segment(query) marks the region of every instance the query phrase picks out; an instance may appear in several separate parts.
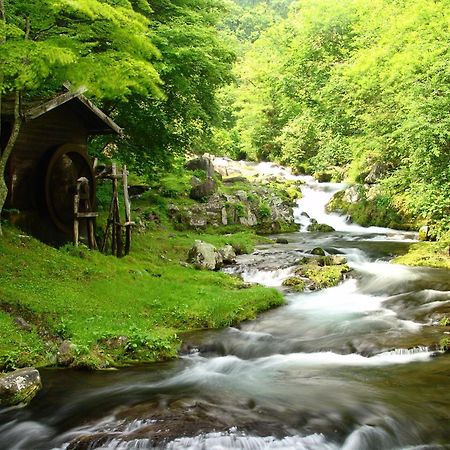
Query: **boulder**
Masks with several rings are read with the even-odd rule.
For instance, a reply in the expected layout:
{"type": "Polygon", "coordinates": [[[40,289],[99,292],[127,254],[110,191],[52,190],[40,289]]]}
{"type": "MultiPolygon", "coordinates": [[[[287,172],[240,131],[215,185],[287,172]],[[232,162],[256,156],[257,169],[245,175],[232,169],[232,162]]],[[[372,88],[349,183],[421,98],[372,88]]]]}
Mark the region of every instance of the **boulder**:
{"type": "Polygon", "coordinates": [[[348,262],[346,257],[339,255],[331,255],[327,258],[329,258],[330,264],[328,265],[344,265],[348,262]]]}
{"type": "Polygon", "coordinates": [[[259,223],[255,214],[249,210],[246,215],[247,216],[239,217],[239,220],[240,224],[245,226],[252,227],[257,225],[259,223]]]}
{"type": "Polygon", "coordinates": [[[282,285],[285,287],[288,287],[298,292],[302,292],[304,291],[306,287],[306,283],[304,279],[298,276],[294,276],[287,279],[283,281],[282,285]]]}
{"type": "Polygon", "coordinates": [[[331,232],[335,231],[335,229],[327,224],[312,223],[307,227],[307,231],[314,232],[331,232]]]}
{"type": "Polygon", "coordinates": [[[376,183],[386,175],[389,169],[387,165],[381,162],[376,162],[373,166],[369,173],[365,178],[363,183],[370,184],[374,184],[376,183]]]}
{"type": "Polygon", "coordinates": [[[315,247],[317,248],[313,248],[309,253],[313,255],[321,256],[325,256],[326,255],[325,251],[321,248],[319,247],[315,247]]]}
{"type": "Polygon", "coordinates": [[[221,210],[221,224],[225,226],[228,225],[228,218],[227,211],[225,207],[224,206],[221,210]]]}
{"type": "Polygon", "coordinates": [[[245,182],[249,181],[243,176],[233,176],[231,177],[225,178],[224,177],[223,182],[227,184],[232,184],[240,182],[245,182]]]}
{"type": "Polygon", "coordinates": [[[418,237],[419,241],[428,241],[429,239],[429,226],[425,226],[427,225],[420,227],[418,237]]]}
{"type": "Polygon", "coordinates": [[[327,256],[321,255],[314,255],[310,257],[305,257],[299,260],[297,264],[303,265],[308,264],[322,267],[327,266],[336,266],[343,265],[347,264],[347,260],[344,256],[336,255],[331,255],[327,256]]]}
{"type": "Polygon", "coordinates": [[[28,404],[42,387],[42,384],[39,372],[34,368],[24,368],[0,377],[0,406],[12,406],[22,404],[28,404]]]}
{"type": "Polygon", "coordinates": [[[223,266],[223,260],[222,256],[218,250],[212,245],[199,240],[196,240],[193,246],[189,251],[188,256],[188,262],[194,264],[195,267],[200,270],[217,270],[223,266]]]}
{"type": "Polygon", "coordinates": [[[210,197],[217,189],[217,184],[214,179],[209,177],[204,181],[199,184],[194,185],[190,192],[190,198],[196,200],[203,200],[210,197]]]}
{"type": "Polygon", "coordinates": [[[361,200],[361,196],[358,188],[355,184],[346,189],[344,193],[343,200],[344,201],[353,204],[358,202],[361,200]]]}
{"type": "Polygon", "coordinates": [[[76,346],[72,342],[68,341],[63,341],[60,345],[58,349],[57,356],[57,361],[58,365],[65,367],[70,366],[73,362],[75,358],[75,352],[76,346]]]}
{"type": "Polygon", "coordinates": [[[213,164],[210,158],[206,156],[201,156],[199,157],[191,160],[186,163],[184,167],[189,170],[193,171],[197,170],[201,170],[205,171],[208,177],[213,177],[215,173],[214,165],[213,164]]]}
{"type": "Polygon", "coordinates": [[[323,172],[315,174],[315,176],[318,182],[322,183],[327,182],[331,182],[332,178],[332,174],[327,172],[323,172]]]}
{"type": "Polygon", "coordinates": [[[239,190],[234,193],[234,194],[238,199],[239,201],[243,202],[247,202],[248,200],[248,195],[245,191],[241,190],[239,190]]]}
{"type": "Polygon", "coordinates": [[[232,245],[225,245],[223,248],[219,249],[219,253],[221,254],[222,258],[224,264],[232,264],[236,262],[236,253],[232,245]]]}

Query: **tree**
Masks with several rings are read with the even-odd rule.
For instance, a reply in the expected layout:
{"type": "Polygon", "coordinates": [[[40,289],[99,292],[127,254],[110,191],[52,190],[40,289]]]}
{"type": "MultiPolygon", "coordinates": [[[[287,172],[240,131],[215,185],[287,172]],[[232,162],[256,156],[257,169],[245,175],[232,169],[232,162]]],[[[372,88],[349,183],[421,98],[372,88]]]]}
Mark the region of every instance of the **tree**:
{"type": "MultiPolygon", "coordinates": [[[[226,13],[222,0],[155,0],[151,2],[153,8],[151,29],[154,40],[162,55],[162,59],[155,64],[163,82],[165,98],[160,100],[142,93],[133,94],[127,101],[116,104],[113,113],[116,120],[126,131],[125,136],[117,142],[117,152],[114,157],[132,167],[134,171],[149,178],[154,178],[170,167],[174,159],[188,152],[201,152],[207,149],[211,128],[217,119],[219,108],[216,98],[216,91],[232,79],[231,70],[235,55],[225,35],[218,30],[219,19],[226,13]]],[[[103,147],[105,140],[101,140],[99,148],[103,147]]]]}
{"type": "Polygon", "coordinates": [[[16,99],[14,128],[0,159],[0,214],[6,198],[6,187],[4,181],[4,169],[20,128],[21,117],[20,100],[24,95],[31,96],[49,94],[59,89],[63,81],[67,80],[75,86],[86,86],[92,96],[102,99],[125,98],[134,91],[160,98],[163,96],[160,86],[161,81],[153,62],[161,55],[152,42],[149,19],[141,12],[149,10],[148,3],[141,1],[131,2],[127,0],[112,1],[88,0],[1,0],[0,92],[0,96],[12,93],[16,99]]]}

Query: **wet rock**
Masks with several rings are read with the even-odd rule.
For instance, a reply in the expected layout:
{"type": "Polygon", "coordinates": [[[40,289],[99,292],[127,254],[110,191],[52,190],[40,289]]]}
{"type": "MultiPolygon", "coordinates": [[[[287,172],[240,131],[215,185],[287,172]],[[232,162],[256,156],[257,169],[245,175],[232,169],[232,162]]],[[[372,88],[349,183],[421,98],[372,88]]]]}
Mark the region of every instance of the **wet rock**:
{"type": "Polygon", "coordinates": [[[236,262],[236,253],[232,245],[225,245],[223,248],[219,249],[219,253],[221,254],[222,258],[224,264],[232,264],[236,262]]]}
{"type": "Polygon", "coordinates": [[[12,406],[22,404],[27,404],[34,398],[38,391],[42,388],[42,384],[39,372],[34,368],[24,368],[0,377],[0,406],[12,406]]]}
{"type": "Polygon", "coordinates": [[[298,276],[294,276],[287,279],[283,281],[282,286],[291,288],[295,291],[299,292],[303,292],[306,288],[306,284],[305,279],[304,279],[298,276]]]}
{"type": "Polygon", "coordinates": [[[281,244],[287,244],[289,243],[288,239],[280,237],[276,239],[276,243],[281,244]]]}
{"type": "Polygon", "coordinates": [[[195,268],[202,270],[216,270],[220,269],[223,265],[223,260],[222,256],[216,248],[212,245],[196,239],[194,246],[189,250],[188,257],[188,262],[194,264],[195,268]]]}
{"type": "Polygon", "coordinates": [[[332,174],[327,172],[321,172],[316,174],[315,175],[316,180],[321,183],[324,182],[331,182],[332,178],[332,174]]]}
{"type": "Polygon", "coordinates": [[[347,264],[347,259],[343,256],[334,255],[324,256],[315,256],[310,257],[306,257],[302,258],[299,262],[300,265],[308,264],[322,267],[327,266],[337,266],[347,264]]]}
{"type": "Polygon", "coordinates": [[[76,346],[72,342],[68,341],[63,341],[60,345],[58,349],[57,356],[57,364],[63,367],[69,367],[73,362],[75,358],[75,352],[76,346]]]}
{"type": "Polygon", "coordinates": [[[353,185],[348,188],[344,191],[343,200],[345,202],[353,204],[358,202],[361,201],[361,195],[357,185],[353,185]]]}
{"type": "Polygon", "coordinates": [[[314,247],[309,253],[313,255],[321,256],[325,256],[326,254],[324,250],[320,247],[314,247]]]}
{"type": "Polygon", "coordinates": [[[343,256],[336,255],[332,255],[330,256],[329,257],[331,262],[330,265],[340,265],[347,264],[347,258],[343,256]]]}
{"type": "Polygon", "coordinates": [[[343,265],[321,266],[313,264],[306,264],[298,267],[295,271],[296,276],[303,278],[307,278],[309,280],[306,284],[309,289],[313,290],[326,288],[335,286],[344,279],[345,274],[350,271],[349,267],[347,265],[343,265]]]}
{"type": "Polygon", "coordinates": [[[332,232],[336,230],[332,227],[326,224],[315,223],[311,223],[307,228],[307,231],[312,232],[332,232]]]}
{"type": "Polygon", "coordinates": [[[186,163],[184,167],[189,170],[193,171],[197,170],[201,170],[205,171],[208,177],[213,177],[215,172],[214,166],[210,158],[206,156],[201,156],[199,157],[191,160],[186,163]]]}
{"type": "Polygon", "coordinates": [[[212,178],[207,178],[205,181],[192,187],[190,194],[190,198],[197,200],[203,200],[210,197],[217,189],[217,185],[216,181],[212,178]]]}
{"type": "Polygon", "coordinates": [[[247,178],[246,178],[242,176],[234,176],[232,177],[225,178],[224,177],[223,182],[227,184],[232,184],[242,182],[247,182],[247,178]]]}

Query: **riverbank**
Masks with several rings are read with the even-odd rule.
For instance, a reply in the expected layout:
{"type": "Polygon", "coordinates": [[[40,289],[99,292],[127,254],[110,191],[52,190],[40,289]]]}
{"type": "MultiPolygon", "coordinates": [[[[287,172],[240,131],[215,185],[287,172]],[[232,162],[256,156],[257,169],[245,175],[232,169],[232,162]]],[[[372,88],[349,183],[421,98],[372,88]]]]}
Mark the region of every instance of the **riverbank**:
{"type": "Polygon", "coordinates": [[[422,242],[414,244],[410,247],[408,253],[394,259],[393,262],[399,264],[410,266],[421,266],[439,268],[450,269],[450,240],[445,239],[437,242],[422,242]]]}
{"type": "Polygon", "coordinates": [[[0,331],[0,369],[5,370],[31,365],[40,366],[58,365],[85,368],[103,368],[175,358],[180,342],[178,333],[203,328],[217,328],[232,325],[255,317],[257,313],[282,304],[284,300],[279,292],[259,286],[249,286],[237,278],[219,272],[199,271],[186,264],[187,253],[195,239],[199,238],[218,247],[228,244],[249,252],[262,238],[247,230],[229,235],[155,230],[135,235],[132,255],[120,259],[83,248],[76,249],[69,245],[58,250],[42,243],[9,226],[5,228],[5,237],[0,242],[0,331]]]}
{"type": "MultiPolygon", "coordinates": [[[[131,255],[120,259],[69,244],[59,249],[44,244],[12,226],[5,226],[5,237],[0,240],[0,372],[26,366],[55,366],[97,369],[176,358],[180,344],[178,334],[199,329],[221,328],[255,318],[258,313],[280,305],[285,301],[277,290],[244,283],[240,278],[216,271],[198,270],[188,262],[188,254],[196,239],[211,244],[218,249],[227,245],[232,247],[237,254],[251,252],[257,243],[273,242],[257,233],[297,230],[292,212],[293,200],[301,195],[297,183],[273,175],[271,167],[221,160],[223,175],[213,169],[210,158],[198,158],[199,166],[180,168],[163,176],[156,184],[132,186],[133,218],[136,222],[131,255]]],[[[111,193],[101,185],[98,192],[99,228],[105,223],[111,193]]]]}

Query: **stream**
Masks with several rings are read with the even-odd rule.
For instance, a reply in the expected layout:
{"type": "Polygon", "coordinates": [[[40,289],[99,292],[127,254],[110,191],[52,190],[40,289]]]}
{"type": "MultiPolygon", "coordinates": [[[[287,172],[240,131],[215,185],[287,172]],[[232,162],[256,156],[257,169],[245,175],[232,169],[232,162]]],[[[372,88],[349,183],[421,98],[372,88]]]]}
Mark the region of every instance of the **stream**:
{"type": "Polygon", "coordinates": [[[244,280],[281,288],[282,281],[292,273],[295,262],[318,245],[328,253],[344,255],[353,271],[339,286],[315,292],[294,293],[286,291],[286,304],[236,328],[194,333],[186,336],[185,353],[179,360],[120,370],[93,373],[51,369],[41,370],[44,388],[28,408],[0,410],[0,449],[55,449],[76,450],[99,449],[147,449],[151,448],[205,450],[236,449],[361,450],[414,449],[450,449],[450,355],[439,352],[436,345],[443,334],[442,330],[432,326],[442,312],[450,312],[450,271],[427,268],[414,268],[390,264],[393,256],[405,253],[417,236],[413,233],[374,227],[366,228],[347,223],[343,216],[325,213],[325,205],[334,193],[344,188],[343,184],[319,183],[305,177],[304,195],[294,212],[301,231],[284,235],[289,244],[262,245],[254,254],[242,256],[230,271],[240,273],[244,280]],[[335,228],[331,233],[305,233],[310,216],[335,228]]]}

